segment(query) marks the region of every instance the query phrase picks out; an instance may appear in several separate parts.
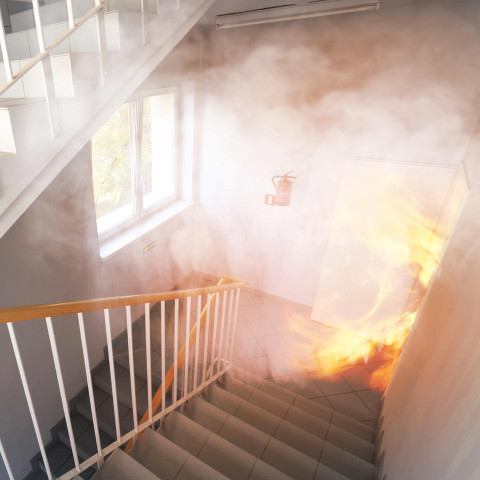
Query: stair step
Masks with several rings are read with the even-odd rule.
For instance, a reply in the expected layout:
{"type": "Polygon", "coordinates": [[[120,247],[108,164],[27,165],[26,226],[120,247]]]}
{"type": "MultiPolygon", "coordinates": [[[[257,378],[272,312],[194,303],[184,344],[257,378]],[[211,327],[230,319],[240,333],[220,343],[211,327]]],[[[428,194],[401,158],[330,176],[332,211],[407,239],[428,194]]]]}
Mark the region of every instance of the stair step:
{"type": "MultiPolygon", "coordinates": [[[[233,367],[227,374],[222,377],[222,381],[228,382],[233,379],[243,384],[260,390],[284,402],[295,406],[310,413],[350,432],[368,441],[372,440],[374,432],[373,428],[368,426],[334,410],[319,404],[272,382],[245,371],[233,367]]],[[[230,382],[232,389],[235,387],[235,382],[230,382]]],[[[237,389],[241,390],[242,386],[237,384],[237,389]]]]}
{"type": "Polygon", "coordinates": [[[238,480],[246,480],[250,478],[262,479],[273,478],[280,480],[286,480],[292,478],[267,465],[250,454],[215,434],[178,412],[173,412],[160,428],[158,432],[204,462],[231,479],[238,480]]]}
{"type": "MultiPolygon", "coordinates": [[[[54,478],[58,478],[75,467],[75,465],[71,449],[62,442],[60,441],[46,449],[47,456],[51,472],[54,478]]],[[[78,478],[87,480],[92,477],[95,472],[95,470],[91,467],[80,474],[78,478]]],[[[39,466],[42,472],[46,474],[46,468],[43,461],[43,459],[40,455],[39,460],[39,466]]],[[[80,462],[83,460],[80,456],[80,462]]]]}
{"type": "MultiPolygon", "coordinates": [[[[45,2],[45,5],[40,7],[40,17],[43,25],[50,25],[67,21],[67,15],[66,2],[55,0],[51,2],[45,2]]],[[[35,28],[35,22],[32,8],[18,13],[10,14],[12,32],[18,32],[35,28]]],[[[104,10],[108,11],[121,10],[132,11],[140,11],[141,7],[140,2],[133,2],[129,0],[111,0],[104,10]]],[[[80,2],[72,2],[73,10],[73,17],[77,20],[84,16],[91,9],[95,6],[94,0],[83,0],[80,2]]],[[[153,12],[156,7],[154,0],[150,0],[148,10],[153,12]]]]}
{"type": "MultiPolygon", "coordinates": [[[[96,33],[96,19],[92,17],[68,38],[52,50],[52,55],[62,54],[88,52],[86,53],[98,52],[98,43],[96,33]]],[[[135,28],[135,24],[140,24],[140,14],[133,15],[134,12],[126,12],[113,11],[105,13],[106,42],[107,51],[121,51],[121,38],[125,38],[128,23],[132,22],[131,28],[135,28]]],[[[10,60],[21,60],[35,57],[39,52],[38,42],[36,29],[33,28],[21,31],[5,35],[6,39],[10,60]]],[[[69,29],[66,21],[61,22],[44,26],[43,31],[46,45],[50,44],[60,35],[69,29]]],[[[131,31],[138,31],[138,40],[141,41],[141,28],[131,31]]],[[[3,56],[0,54],[0,60],[3,61],[3,56]]]]}
{"type": "MultiPolygon", "coordinates": [[[[317,449],[314,455],[302,453],[301,447],[311,439],[312,435],[304,431],[298,435],[292,434],[291,429],[281,432],[280,437],[276,435],[280,429],[280,425],[273,437],[231,415],[205,401],[201,398],[197,398],[187,404],[182,413],[201,425],[279,470],[294,478],[312,478],[309,474],[316,471],[319,461],[337,472],[345,474],[356,480],[371,480],[374,472],[373,465],[329,443],[314,437],[317,449]]],[[[285,426],[288,422],[282,422],[285,426]]]]}
{"type": "MultiPolygon", "coordinates": [[[[89,458],[97,453],[95,435],[92,422],[78,413],[76,413],[71,416],[72,426],[78,454],[80,458],[85,459],[89,458]]],[[[58,429],[58,439],[70,449],[70,441],[66,424],[58,429]]],[[[100,440],[102,448],[104,448],[113,443],[114,439],[101,430],[99,430],[100,440]]]]}
{"type": "Polygon", "coordinates": [[[159,480],[159,478],[132,458],[121,450],[117,449],[105,463],[103,467],[92,477],[92,480],[159,480]]]}
{"type": "MultiPolygon", "coordinates": [[[[247,401],[239,397],[218,385],[213,385],[205,390],[205,398],[214,405],[232,414],[272,436],[282,420],[286,422],[340,447],[366,461],[371,463],[374,453],[374,445],[354,435],[291,405],[283,404],[283,406],[271,396],[255,389],[247,401]]],[[[223,383],[222,387],[228,387],[228,384],[223,383]]]]}
{"type": "MultiPolygon", "coordinates": [[[[116,439],[117,435],[116,430],[113,401],[113,397],[108,393],[94,387],[94,392],[95,398],[102,398],[102,394],[104,395],[103,400],[99,402],[96,408],[96,412],[99,428],[111,437],[116,439]]],[[[133,430],[133,414],[132,410],[119,401],[118,404],[118,412],[121,436],[133,430]]],[[[84,395],[77,400],[75,405],[78,412],[86,418],[92,421],[92,416],[90,402],[88,392],[85,392],[84,395]]]]}
{"type": "Polygon", "coordinates": [[[187,479],[196,478],[200,480],[223,480],[227,478],[199,460],[163,436],[147,428],[144,434],[136,444],[129,454],[139,463],[163,480],[183,478],[187,479]]]}

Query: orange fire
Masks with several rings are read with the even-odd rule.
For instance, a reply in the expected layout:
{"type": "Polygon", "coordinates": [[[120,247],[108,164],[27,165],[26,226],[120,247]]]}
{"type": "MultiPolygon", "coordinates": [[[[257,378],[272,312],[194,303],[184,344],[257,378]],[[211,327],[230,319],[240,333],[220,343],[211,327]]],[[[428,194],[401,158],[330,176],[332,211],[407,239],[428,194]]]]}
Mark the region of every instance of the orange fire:
{"type": "Polygon", "coordinates": [[[456,204],[439,213],[437,204],[435,218],[432,214],[432,204],[409,186],[409,179],[393,175],[383,176],[381,184],[366,182],[370,187],[358,190],[358,177],[354,183],[344,185],[334,224],[334,246],[339,247],[336,261],[324,264],[321,281],[321,300],[317,299],[312,316],[316,321],[339,328],[318,331],[306,322],[293,317],[292,325],[299,337],[310,345],[310,354],[303,357],[302,365],[311,371],[315,369],[319,376],[327,376],[346,366],[369,361],[382,361],[381,367],[371,373],[369,385],[373,388],[385,389],[438,265],[445,246],[448,234],[463,197],[457,195],[456,204]],[[356,302],[360,305],[355,311],[351,304],[356,302]]]}

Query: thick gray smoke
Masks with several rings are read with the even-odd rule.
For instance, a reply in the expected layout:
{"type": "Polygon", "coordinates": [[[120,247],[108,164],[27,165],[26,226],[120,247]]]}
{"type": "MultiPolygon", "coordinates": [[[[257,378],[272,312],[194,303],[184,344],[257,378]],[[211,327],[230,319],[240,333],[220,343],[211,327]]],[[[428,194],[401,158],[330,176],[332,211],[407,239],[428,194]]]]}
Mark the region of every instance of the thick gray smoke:
{"type": "Polygon", "coordinates": [[[195,269],[219,274],[226,273],[246,278],[253,286],[303,303],[312,304],[340,184],[345,160],[352,157],[419,163],[456,165],[461,161],[477,118],[479,99],[480,36],[474,20],[479,13],[479,6],[456,2],[448,5],[397,5],[366,13],[208,32],[203,51],[203,110],[196,127],[200,129],[200,209],[197,219],[195,269]],[[298,177],[293,188],[292,203],[288,208],[263,206],[264,193],[274,193],[270,178],[293,169],[298,177]]]}

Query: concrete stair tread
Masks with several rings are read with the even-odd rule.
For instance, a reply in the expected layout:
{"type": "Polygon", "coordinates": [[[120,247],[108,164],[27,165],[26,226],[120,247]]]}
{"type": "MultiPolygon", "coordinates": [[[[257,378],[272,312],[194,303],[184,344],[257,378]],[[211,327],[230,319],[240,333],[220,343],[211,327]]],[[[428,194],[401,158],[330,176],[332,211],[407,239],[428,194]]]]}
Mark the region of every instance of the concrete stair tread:
{"type": "MultiPolygon", "coordinates": [[[[257,467],[257,462],[261,465],[262,461],[195,422],[184,415],[174,411],[157,431],[179,445],[187,451],[229,478],[236,480],[248,480],[256,467],[256,478],[261,478],[262,466],[257,467]]],[[[289,477],[276,470],[275,474],[277,479],[289,479],[289,477]]],[[[263,469],[265,478],[269,478],[266,473],[272,474],[272,469],[265,466],[263,469]]]]}
{"type": "MultiPolygon", "coordinates": [[[[235,380],[249,386],[260,390],[263,392],[272,396],[276,399],[295,406],[319,418],[331,421],[334,424],[368,441],[372,440],[374,432],[373,428],[368,426],[334,410],[323,406],[317,403],[276,384],[268,380],[234,367],[221,379],[225,381],[235,380]]],[[[242,386],[237,383],[237,389],[241,390],[242,386]]],[[[232,387],[236,383],[231,381],[232,387]]]]}
{"type": "Polygon", "coordinates": [[[105,463],[103,467],[91,478],[97,480],[136,480],[140,479],[145,480],[159,480],[159,478],[128,455],[118,448],[105,463]]]}
{"type": "MultiPolygon", "coordinates": [[[[273,437],[263,432],[252,425],[224,412],[201,398],[197,398],[192,401],[184,408],[182,413],[201,425],[255,456],[271,466],[294,478],[312,478],[313,474],[317,469],[319,460],[326,467],[340,473],[346,474],[356,480],[371,480],[374,472],[374,465],[328,443],[313,436],[316,452],[302,453],[301,448],[302,443],[299,438],[303,437],[303,444],[309,443],[312,437],[308,432],[301,432],[298,436],[292,435],[291,430],[286,432],[278,428],[273,437]]],[[[282,422],[284,426],[288,422],[282,422]]]]}
{"type": "MultiPolygon", "coordinates": [[[[113,397],[108,393],[94,387],[94,397],[102,400],[97,403],[96,412],[99,428],[112,438],[116,438],[116,429],[113,402],[113,397]]],[[[133,413],[131,409],[123,404],[122,402],[118,401],[118,412],[121,436],[133,430],[133,413]]],[[[90,402],[88,392],[85,392],[83,396],[76,401],[76,410],[88,420],[92,421],[92,416],[90,402]]],[[[137,419],[140,419],[137,414],[137,419]]]]}
{"type": "Polygon", "coordinates": [[[372,460],[374,452],[373,444],[339,427],[294,406],[281,401],[259,390],[244,390],[249,392],[248,400],[237,396],[229,391],[230,384],[224,382],[217,385],[213,385],[206,389],[205,393],[206,399],[220,408],[225,409],[236,416],[242,416],[252,422],[259,422],[267,432],[275,428],[275,418],[286,421],[318,437],[336,445],[368,462],[372,460]]]}
{"type": "Polygon", "coordinates": [[[149,429],[147,429],[140,439],[129,453],[129,455],[146,468],[163,480],[176,479],[183,476],[185,478],[193,478],[190,476],[194,471],[196,478],[205,480],[214,479],[225,479],[226,477],[202,462],[165,437],[149,429]]]}

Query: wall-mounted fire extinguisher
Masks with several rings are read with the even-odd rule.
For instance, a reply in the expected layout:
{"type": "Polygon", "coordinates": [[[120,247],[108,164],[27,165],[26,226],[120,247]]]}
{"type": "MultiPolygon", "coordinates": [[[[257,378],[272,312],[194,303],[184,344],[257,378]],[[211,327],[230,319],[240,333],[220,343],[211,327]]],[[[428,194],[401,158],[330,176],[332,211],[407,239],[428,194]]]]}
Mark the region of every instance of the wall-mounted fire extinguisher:
{"type": "Polygon", "coordinates": [[[272,206],[287,206],[290,204],[291,194],[293,183],[288,179],[295,179],[296,177],[288,175],[294,171],[290,171],[283,175],[279,176],[272,176],[272,182],[276,190],[276,195],[265,194],[265,204],[272,206]],[[275,179],[280,179],[276,183],[275,179]]]}

